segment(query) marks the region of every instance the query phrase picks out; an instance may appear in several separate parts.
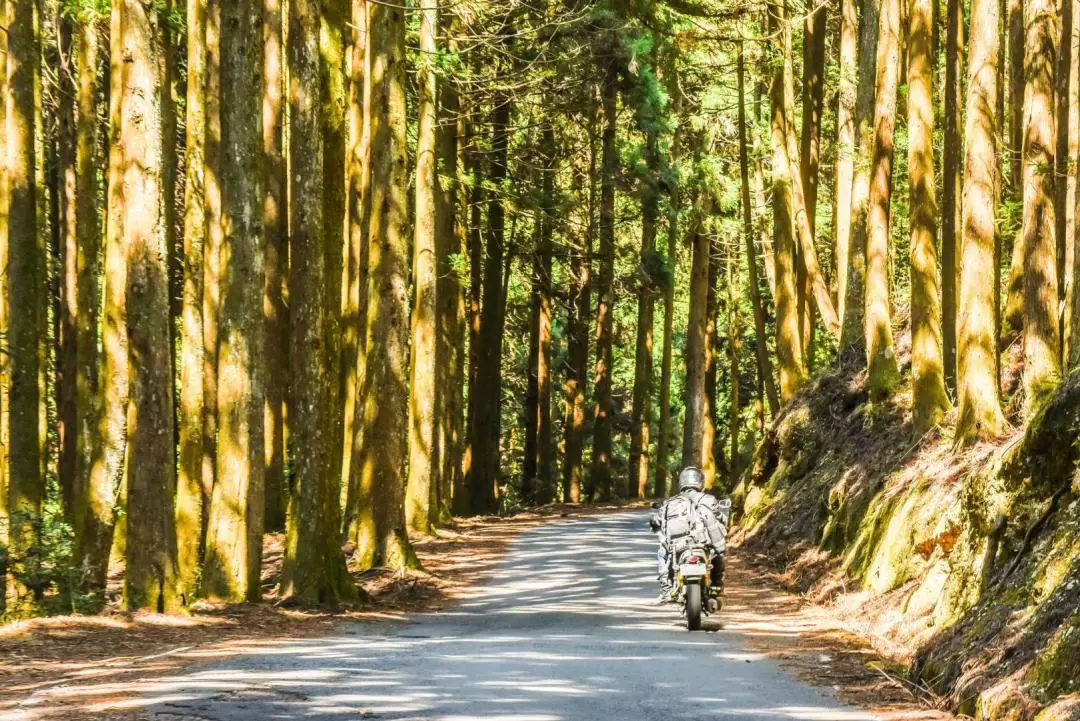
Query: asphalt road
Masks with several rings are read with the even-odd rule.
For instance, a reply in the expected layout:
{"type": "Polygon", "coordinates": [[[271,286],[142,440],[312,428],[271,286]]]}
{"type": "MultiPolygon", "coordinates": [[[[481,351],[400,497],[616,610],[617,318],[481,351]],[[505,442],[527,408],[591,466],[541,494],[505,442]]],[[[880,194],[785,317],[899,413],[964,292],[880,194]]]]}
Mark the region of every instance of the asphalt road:
{"type": "Polygon", "coordinates": [[[846,707],[784,672],[773,662],[747,650],[742,630],[724,627],[724,614],[706,620],[706,632],[687,633],[677,606],[654,606],[655,547],[644,512],[563,520],[525,532],[516,540],[496,573],[476,596],[447,612],[423,615],[410,624],[351,624],[332,637],[275,644],[178,677],[154,682],[139,694],[145,718],[160,721],[268,721],[280,719],[330,720],[359,719],[466,721],[618,721],[676,719],[859,721],[873,717],[846,707]]]}

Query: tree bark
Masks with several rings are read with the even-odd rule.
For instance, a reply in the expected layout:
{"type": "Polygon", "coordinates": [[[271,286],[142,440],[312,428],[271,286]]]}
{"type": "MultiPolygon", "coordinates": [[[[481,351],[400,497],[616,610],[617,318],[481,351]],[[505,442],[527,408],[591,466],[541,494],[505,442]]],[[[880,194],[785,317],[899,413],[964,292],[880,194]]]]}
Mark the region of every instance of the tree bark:
{"type": "Polygon", "coordinates": [[[899,0],[884,0],[881,5],[876,70],[876,95],[874,119],[874,136],[868,216],[869,233],[866,254],[865,328],[868,371],[867,382],[872,400],[885,400],[899,381],[899,372],[892,340],[888,262],[889,258],[894,130],[900,67],[900,33],[899,0]]]}
{"type": "MultiPolygon", "coordinates": [[[[658,279],[649,278],[646,271],[639,270],[639,276],[643,276],[638,294],[637,330],[635,352],[635,368],[631,415],[631,430],[627,498],[646,498],[649,473],[649,428],[651,412],[654,302],[658,279]]],[[[651,127],[646,129],[646,161],[649,179],[644,182],[642,202],[640,269],[648,269],[655,250],[656,226],[659,213],[659,189],[653,179],[660,175],[657,131],[651,127]]],[[[654,122],[651,118],[645,122],[654,122]]]]}
{"type": "Polygon", "coordinates": [[[299,452],[292,453],[292,491],[290,495],[281,586],[281,596],[305,603],[329,603],[356,595],[340,549],[340,497],[334,451],[335,442],[329,397],[338,379],[332,375],[325,337],[329,310],[325,294],[328,271],[324,236],[323,171],[324,155],[319,43],[320,3],[316,0],[290,0],[288,7],[289,133],[290,263],[289,286],[291,352],[290,356],[291,392],[289,400],[290,446],[299,452]]]}
{"type": "Polygon", "coordinates": [[[593,455],[589,480],[591,501],[605,501],[611,498],[612,417],[613,412],[612,391],[615,236],[615,185],[619,162],[616,145],[617,70],[609,64],[601,91],[603,117],[599,219],[599,268],[597,288],[598,300],[596,323],[596,357],[594,391],[593,455]]]}
{"type": "Polygon", "coordinates": [[[184,270],[179,407],[179,453],[177,499],[178,572],[180,588],[185,604],[196,594],[202,551],[203,514],[208,506],[211,489],[203,486],[203,336],[202,311],[204,252],[206,221],[204,202],[205,66],[205,4],[200,0],[188,0],[187,11],[188,36],[187,67],[184,245],[184,270]]]}
{"type": "Polygon", "coordinates": [[[908,61],[908,118],[911,225],[911,325],[912,340],[913,424],[918,435],[940,422],[949,406],[945,385],[942,352],[936,236],[936,205],[933,139],[934,130],[933,81],[934,60],[931,48],[932,0],[910,0],[910,35],[908,61]]]}
{"type": "Polygon", "coordinates": [[[267,530],[284,530],[288,490],[285,477],[287,435],[286,420],[286,396],[288,385],[288,311],[284,292],[288,274],[287,181],[283,134],[284,123],[283,20],[281,0],[262,0],[263,43],[262,160],[263,183],[262,222],[265,240],[264,255],[264,304],[265,312],[264,369],[266,409],[264,416],[265,460],[265,526],[267,530]]]}
{"type": "Polygon", "coordinates": [[[163,210],[168,200],[164,169],[165,147],[173,138],[165,136],[164,107],[169,90],[167,69],[161,62],[165,30],[155,9],[135,0],[125,0],[121,5],[122,46],[125,65],[120,144],[122,153],[124,194],[121,242],[128,265],[125,292],[130,381],[127,417],[128,446],[126,462],[127,551],[124,584],[124,606],[129,610],[173,611],[180,602],[173,498],[176,485],[174,447],[173,369],[170,324],[167,214],[163,210]]]}
{"type": "Polygon", "coordinates": [[[221,67],[223,150],[221,154],[222,220],[226,231],[222,251],[222,300],[220,310],[218,371],[219,375],[217,477],[210,504],[202,589],[208,597],[227,601],[258,601],[262,594],[260,577],[265,499],[265,464],[264,279],[263,232],[259,210],[263,199],[262,168],[263,29],[261,3],[224,3],[222,10],[222,58],[221,67]]]}
{"type": "Polygon", "coordinates": [[[1051,0],[1027,0],[1025,5],[1026,47],[1025,133],[1023,168],[1024,208],[1022,233],[1023,253],[1024,368],[1023,377],[1025,414],[1030,418],[1060,381],[1060,337],[1058,309],[1058,274],[1054,187],[1054,149],[1055,145],[1054,68],[1060,31],[1056,3],[1051,0]]]}
{"type": "Polygon", "coordinates": [[[436,287],[437,279],[436,256],[436,204],[439,193],[437,173],[437,91],[435,65],[438,12],[437,0],[422,0],[420,8],[420,63],[418,89],[418,135],[416,156],[415,219],[412,274],[415,294],[411,323],[411,339],[408,442],[408,475],[405,502],[406,525],[411,532],[426,533],[431,529],[431,509],[432,487],[436,484],[435,419],[436,384],[436,287]]]}
{"type": "MultiPolygon", "coordinates": [[[[806,17],[804,27],[802,88],[802,124],[800,152],[800,171],[805,200],[806,215],[812,239],[816,242],[816,220],[820,154],[820,135],[824,96],[824,87],[827,8],[822,4],[813,9],[806,17]]],[[[814,357],[815,313],[809,298],[811,289],[804,262],[798,268],[799,286],[797,290],[800,301],[800,330],[804,355],[809,371],[814,367],[814,357]]]]}
{"type": "Polygon", "coordinates": [[[1008,15],[1009,99],[1010,114],[1008,147],[1011,188],[1014,194],[1022,194],[1022,161],[1023,155],[1025,92],[1025,74],[1024,70],[1025,46],[1024,0],[1008,0],[1008,15]]]}
{"type": "Polygon", "coordinates": [[[960,446],[976,439],[996,436],[1004,426],[995,376],[994,305],[992,277],[994,272],[994,193],[998,152],[996,104],[999,49],[997,0],[975,0],[972,11],[965,135],[966,140],[963,211],[963,240],[960,256],[957,374],[958,416],[955,434],[960,446]]]}
{"type": "MultiPolygon", "coordinates": [[[[857,0],[841,0],[839,50],[837,130],[837,141],[834,196],[835,194],[835,218],[834,222],[836,265],[837,309],[842,325],[847,315],[847,289],[851,250],[851,236],[852,184],[854,172],[855,146],[855,126],[854,119],[858,78],[858,26],[859,22],[857,0]]],[[[753,264],[753,254],[748,254],[748,263],[753,264]]]]}
{"type": "Polygon", "coordinates": [[[881,0],[862,0],[859,34],[859,56],[861,64],[856,93],[854,124],[854,173],[851,196],[851,225],[845,305],[845,316],[842,320],[840,351],[842,357],[860,355],[865,348],[866,255],[868,232],[868,207],[870,191],[877,64],[877,41],[881,0]]]}
{"type": "Polygon", "coordinates": [[[552,270],[553,236],[555,217],[555,187],[557,168],[557,151],[554,128],[549,122],[542,131],[542,149],[545,161],[541,189],[540,241],[538,251],[538,286],[539,294],[537,383],[538,387],[537,443],[538,465],[537,486],[535,490],[535,501],[541,505],[549,503],[554,499],[555,467],[551,406],[552,386],[552,270]]]}
{"type": "Polygon", "coordinates": [[[710,268],[710,238],[702,229],[703,219],[699,216],[692,220],[691,240],[692,264],[689,289],[690,299],[685,351],[686,376],[685,381],[685,414],[681,466],[703,467],[705,450],[704,427],[709,421],[709,406],[706,396],[706,376],[708,360],[708,303],[710,268]]]}
{"type": "Polygon", "coordinates": [[[961,49],[963,42],[962,8],[959,0],[948,0],[947,11],[944,117],[941,265],[942,325],[942,351],[946,384],[950,386],[957,385],[957,288],[958,274],[957,259],[962,247],[961,200],[963,184],[961,155],[962,151],[960,78],[961,74],[961,49]]]}
{"type": "Polygon", "coordinates": [[[44,366],[46,248],[37,215],[38,180],[36,142],[36,87],[40,82],[40,45],[34,0],[8,0],[6,22],[8,47],[7,64],[6,130],[8,198],[8,263],[6,267],[9,316],[7,341],[11,384],[7,388],[10,413],[8,484],[7,613],[18,618],[33,611],[43,589],[36,588],[40,558],[40,523],[45,492],[44,461],[45,443],[44,390],[38,381],[44,366]]]}
{"type": "Polygon", "coordinates": [[[779,412],[779,403],[766,339],[767,335],[764,305],[761,292],[754,249],[754,234],[753,209],[751,205],[749,171],[749,155],[747,139],[747,123],[745,109],[745,70],[743,47],[740,42],[738,60],[738,109],[741,197],[747,258],[749,292],[753,311],[756,337],[755,347],[757,363],[771,414],[773,417],[779,412]]]}
{"type": "MultiPolygon", "coordinates": [[[[9,239],[8,224],[9,188],[7,125],[8,81],[7,74],[8,36],[6,32],[0,34],[0,64],[0,126],[6,130],[0,134],[0,268],[8,268],[9,239]]],[[[6,612],[8,537],[10,516],[8,511],[9,445],[9,393],[0,392],[0,615],[6,612]]],[[[0,273],[0,334],[7,338],[10,312],[7,300],[9,285],[7,273],[0,273]]],[[[9,354],[0,354],[0,389],[10,388],[10,377],[9,354]]],[[[0,4],[0,20],[6,25],[9,19],[4,2],[0,4]]]]}
{"type": "Polygon", "coordinates": [[[77,349],[76,326],[78,315],[78,246],[76,234],[76,112],[75,108],[76,74],[73,41],[76,21],[68,14],[59,14],[55,52],[58,57],[58,97],[56,110],[53,177],[50,188],[55,188],[56,196],[52,205],[55,221],[51,234],[55,240],[55,262],[58,268],[50,282],[55,288],[53,320],[55,377],[53,383],[56,412],[55,426],[56,430],[57,476],[61,506],[65,518],[73,529],[77,522],[77,484],[75,476],[76,450],[76,389],[77,349]]]}
{"type": "Polygon", "coordinates": [[[372,536],[358,539],[358,554],[363,568],[378,565],[401,569],[417,565],[406,531],[404,504],[409,442],[409,400],[407,387],[409,318],[408,305],[409,245],[407,206],[407,159],[405,99],[405,23],[403,9],[371,3],[369,10],[372,90],[371,143],[371,214],[368,233],[370,241],[369,267],[370,281],[366,335],[364,430],[364,444],[361,454],[361,488],[370,492],[360,501],[372,504],[372,536]]]}

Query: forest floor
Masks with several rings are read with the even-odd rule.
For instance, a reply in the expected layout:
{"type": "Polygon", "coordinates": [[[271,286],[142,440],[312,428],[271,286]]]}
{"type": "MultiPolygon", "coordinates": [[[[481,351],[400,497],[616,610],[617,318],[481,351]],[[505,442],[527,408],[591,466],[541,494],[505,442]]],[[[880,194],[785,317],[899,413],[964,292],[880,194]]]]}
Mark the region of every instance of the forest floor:
{"type": "MultiPolygon", "coordinates": [[[[453,604],[485,580],[518,533],[562,517],[596,515],[627,509],[614,506],[597,508],[555,507],[505,518],[469,519],[415,545],[426,570],[404,574],[373,572],[357,576],[373,602],[349,611],[323,612],[284,610],[270,603],[222,607],[198,605],[189,617],[112,613],[96,617],[72,616],[41,619],[0,626],[0,720],[34,719],[98,721],[135,718],[133,711],[123,710],[124,701],[152,680],[173,676],[192,667],[233,657],[272,642],[326,636],[342,622],[405,623],[410,612],[438,610],[453,604]],[[86,701],[92,696],[94,709],[115,709],[88,713],[86,701]]],[[[904,685],[898,670],[881,659],[828,610],[780,590],[760,559],[743,558],[736,552],[727,587],[727,606],[722,614],[725,629],[737,633],[752,650],[780,662],[780,666],[810,685],[823,686],[849,703],[865,708],[881,719],[951,719],[933,708],[933,699],[904,685]]],[[[272,577],[280,548],[276,538],[267,537],[268,578],[272,577]]]]}

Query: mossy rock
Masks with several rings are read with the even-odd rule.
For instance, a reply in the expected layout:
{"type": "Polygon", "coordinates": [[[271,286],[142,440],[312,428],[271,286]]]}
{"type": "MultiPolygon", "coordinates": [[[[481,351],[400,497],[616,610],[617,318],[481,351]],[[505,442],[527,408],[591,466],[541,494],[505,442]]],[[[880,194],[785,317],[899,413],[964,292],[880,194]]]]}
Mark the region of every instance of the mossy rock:
{"type": "Polygon", "coordinates": [[[1032,688],[1043,698],[1048,700],[1067,693],[1080,693],[1080,610],[1063,623],[1051,639],[1047,649],[1038,655],[1032,668],[1030,674],[1032,688]]]}

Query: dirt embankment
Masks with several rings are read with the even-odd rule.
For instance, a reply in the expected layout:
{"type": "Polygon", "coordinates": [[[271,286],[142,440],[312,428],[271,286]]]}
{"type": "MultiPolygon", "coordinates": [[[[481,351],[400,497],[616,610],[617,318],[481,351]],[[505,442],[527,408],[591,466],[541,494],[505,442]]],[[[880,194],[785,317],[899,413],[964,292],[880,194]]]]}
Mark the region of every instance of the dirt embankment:
{"type": "Polygon", "coordinates": [[[1080,376],[1071,377],[1037,418],[994,442],[954,451],[950,426],[913,438],[910,420],[910,387],[901,389],[888,404],[868,405],[861,377],[838,372],[818,379],[780,414],[757,450],[754,464],[735,493],[744,549],[767,560],[786,586],[832,608],[852,630],[871,640],[877,650],[907,668],[906,684],[954,710],[981,719],[1057,721],[1080,718],[1080,402],[1080,376]]]}

